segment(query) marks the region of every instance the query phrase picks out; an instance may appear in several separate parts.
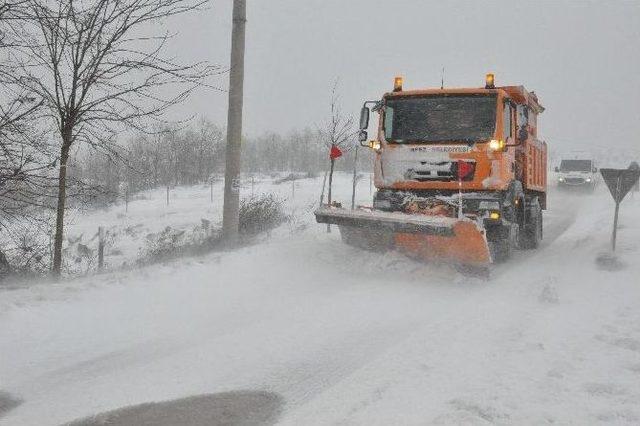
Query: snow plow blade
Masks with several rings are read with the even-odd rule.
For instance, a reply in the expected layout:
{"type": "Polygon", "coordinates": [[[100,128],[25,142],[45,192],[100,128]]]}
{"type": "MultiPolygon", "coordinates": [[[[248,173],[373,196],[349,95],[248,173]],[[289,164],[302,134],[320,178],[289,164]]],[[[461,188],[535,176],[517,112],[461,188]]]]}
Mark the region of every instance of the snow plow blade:
{"type": "Polygon", "coordinates": [[[363,248],[397,248],[410,256],[429,261],[436,261],[475,266],[483,266],[491,263],[491,257],[484,230],[472,220],[396,212],[387,212],[361,209],[351,210],[334,207],[323,206],[315,211],[316,221],[320,223],[339,225],[344,242],[363,248]]]}
{"type": "Polygon", "coordinates": [[[352,210],[323,206],[315,211],[316,220],[318,223],[335,224],[335,225],[386,231],[401,233],[453,236],[452,223],[456,221],[449,218],[412,215],[396,212],[386,212],[360,209],[352,210]]]}

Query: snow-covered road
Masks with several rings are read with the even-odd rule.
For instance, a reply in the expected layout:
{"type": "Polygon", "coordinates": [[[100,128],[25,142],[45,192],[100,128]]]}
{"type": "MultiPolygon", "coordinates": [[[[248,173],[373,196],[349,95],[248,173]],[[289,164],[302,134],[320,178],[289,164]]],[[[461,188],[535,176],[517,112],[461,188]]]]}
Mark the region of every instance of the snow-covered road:
{"type": "Polygon", "coordinates": [[[281,424],[547,424],[640,424],[640,224],[640,199],[628,199],[622,206],[619,252],[627,267],[615,272],[600,270],[594,259],[607,248],[612,202],[602,186],[597,194],[582,197],[553,192],[545,219],[545,243],[538,252],[519,252],[509,264],[496,266],[489,281],[466,277],[445,266],[420,264],[394,253],[384,255],[360,251],[341,244],[337,231],[327,235],[322,225],[277,233],[267,242],[230,253],[215,254],[127,272],[118,272],[56,285],[0,292],[0,389],[24,401],[0,419],[0,425],[57,425],[96,413],[146,402],[237,390],[265,390],[282,396],[281,424]]]}

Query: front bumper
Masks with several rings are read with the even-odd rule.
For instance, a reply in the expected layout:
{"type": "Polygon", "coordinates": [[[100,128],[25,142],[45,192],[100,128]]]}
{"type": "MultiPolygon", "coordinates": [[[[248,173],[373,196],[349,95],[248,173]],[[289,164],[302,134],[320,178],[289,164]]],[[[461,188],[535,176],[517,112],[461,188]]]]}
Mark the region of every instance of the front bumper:
{"type": "Polygon", "coordinates": [[[557,182],[558,186],[575,187],[583,187],[590,186],[594,185],[594,181],[592,179],[576,178],[565,178],[567,179],[559,180],[557,182]]]}

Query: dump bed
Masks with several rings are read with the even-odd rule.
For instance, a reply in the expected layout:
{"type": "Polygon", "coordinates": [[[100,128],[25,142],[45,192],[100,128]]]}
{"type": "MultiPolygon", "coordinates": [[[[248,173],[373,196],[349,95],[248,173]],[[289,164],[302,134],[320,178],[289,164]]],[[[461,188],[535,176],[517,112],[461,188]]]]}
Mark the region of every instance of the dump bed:
{"type": "Polygon", "coordinates": [[[525,189],[542,192],[546,192],[547,180],[547,146],[545,142],[535,139],[527,142],[524,146],[526,153],[524,163],[523,185],[525,189]]]}

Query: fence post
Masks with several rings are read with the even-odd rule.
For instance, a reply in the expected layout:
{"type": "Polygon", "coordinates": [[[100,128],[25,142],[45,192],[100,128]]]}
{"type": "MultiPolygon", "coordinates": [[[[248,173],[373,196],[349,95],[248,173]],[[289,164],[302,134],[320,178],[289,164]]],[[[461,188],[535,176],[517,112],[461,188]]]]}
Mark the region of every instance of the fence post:
{"type": "Polygon", "coordinates": [[[169,187],[167,184],[166,191],[166,204],[169,205],[169,187]]]}
{"type": "Polygon", "coordinates": [[[211,179],[210,182],[210,200],[213,204],[213,179],[211,179]]]}
{"type": "Polygon", "coordinates": [[[102,270],[104,265],[104,228],[100,225],[98,232],[98,237],[99,239],[98,244],[98,270],[102,270]]]}
{"type": "Polygon", "coordinates": [[[125,212],[128,212],[128,189],[125,189],[125,212]]]}

